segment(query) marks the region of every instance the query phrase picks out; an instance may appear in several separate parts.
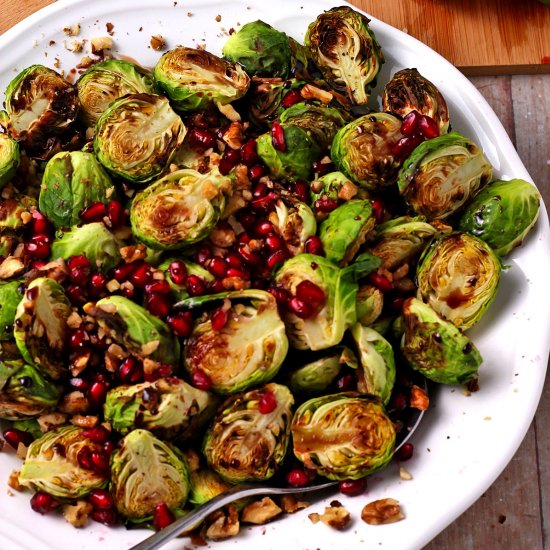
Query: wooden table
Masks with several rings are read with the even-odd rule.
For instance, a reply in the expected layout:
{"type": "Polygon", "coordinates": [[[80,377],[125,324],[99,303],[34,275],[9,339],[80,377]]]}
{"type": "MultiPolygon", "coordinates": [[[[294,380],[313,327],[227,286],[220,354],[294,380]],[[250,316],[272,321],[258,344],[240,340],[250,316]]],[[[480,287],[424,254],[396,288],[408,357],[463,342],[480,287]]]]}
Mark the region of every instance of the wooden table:
{"type": "MultiPolygon", "coordinates": [[[[511,462],[491,488],[468,510],[427,546],[426,550],[471,550],[487,548],[491,550],[509,549],[516,550],[529,550],[550,549],[550,544],[546,542],[550,519],[550,437],[545,433],[550,421],[550,382],[547,378],[542,398],[535,418],[521,446],[511,462]]],[[[550,73],[536,75],[490,76],[470,77],[474,85],[480,90],[501,120],[515,145],[523,161],[542,194],[546,205],[550,207],[550,73]]],[[[3,0],[0,12],[0,34],[29,14],[53,0],[3,0]]],[[[360,8],[366,9],[370,0],[351,0],[360,8]]]]}

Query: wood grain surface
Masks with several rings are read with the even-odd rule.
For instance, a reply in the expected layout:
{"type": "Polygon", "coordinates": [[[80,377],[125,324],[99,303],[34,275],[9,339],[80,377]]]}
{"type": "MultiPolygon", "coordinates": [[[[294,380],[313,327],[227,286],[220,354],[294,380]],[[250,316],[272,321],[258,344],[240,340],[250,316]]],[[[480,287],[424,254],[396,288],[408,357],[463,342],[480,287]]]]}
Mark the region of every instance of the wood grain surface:
{"type": "MultiPolygon", "coordinates": [[[[536,416],[520,448],[511,462],[491,488],[468,510],[428,545],[425,550],[550,550],[548,539],[550,526],[550,438],[546,430],[550,422],[550,383],[547,379],[536,416]]],[[[401,28],[418,29],[424,33],[416,35],[433,47],[437,40],[436,49],[460,66],[460,56],[453,59],[452,55],[472,49],[479,67],[487,67],[488,72],[492,70],[480,52],[479,44],[467,45],[467,37],[474,39],[477,31],[464,32],[460,27],[452,27],[450,22],[443,23],[445,12],[443,6],[452,5],[454,10],[461,11],[461,25],[480,17],[489,17],[499,35],[493,37],[495,43],[499,40],[514,50],[514,44],[534,44],[541,40],[541,28],[537,23],[527,30],[515,29],[508,35],[499,18],[486,12],[490,6],[518,4],[516,26],[524,28],[526,24],[520,15],[536,10],[540,17],[547,17],[547,13],[533,0],[428,0],[354,0],[355,5],[401,28]],[[439,9],[440,19],[431,19],[421,13],[429,8],[439,9]],[[399,20],[391,19],[397,13],[399,20]]],[[[538,74],[523,76],[479,76],[470,78],[499,116],[526,166],[542,194],[546,205],[550,205],[550,74],[538,74]]],[[[27,15],[47,4],[52,0],[2,0],[0,14],[0,34],[27,15]]],[[[529,68],[529,73],[541,70],[538,66],[529,68]]],[[[550,22],[541,18],[548,30],[550,22]]],[[[546,30],[546,39],[550,41],[550,31],[546,30]]],[[[443,504],[434,502],[433,507],[443,504]]]]}

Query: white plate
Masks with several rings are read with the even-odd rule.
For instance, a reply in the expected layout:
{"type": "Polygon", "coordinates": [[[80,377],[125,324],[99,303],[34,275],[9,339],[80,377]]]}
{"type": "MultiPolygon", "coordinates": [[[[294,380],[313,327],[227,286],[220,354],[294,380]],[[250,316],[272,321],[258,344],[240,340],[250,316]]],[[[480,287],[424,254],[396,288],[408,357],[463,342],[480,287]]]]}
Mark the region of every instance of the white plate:
{"type": "MultiPolygon", "coordinates": [[[[397,464],[390,465],[383,473],[369,480],[368,494],[354,498],[336,496],[352,513],[354,524],[345,532],[334,531],[322,524],[313,525],[306,516],[313,511],[323,511],[325,503],[317,502],[307,510],[262,527],[244,528],[239,538],[211,545],[216,548],[309,549],[351,548],[404,550],[420,548],[452,522],[484,492],[509,462],[525,435],[537,407],[544,380],[550,344],[550,287],[547,280],[550,269],[549,227],[544,206],[539,221],[522,247],[510,254],[497,299],[481,323],[470,334],[485,359],[480,371],[480,391],[466,398],[460,388],[442,387],[432,399],[433,405],[413,439],[416,451],[412,460],[403,464],[413,477],[411,481],[400,481],[397,464]],[[360,520],[360,509],[370,500],[391,497],[400,501],[407,519],[387,526],[368,526],[360,520]]],[[[153,67],[160,54],[149,47],[150,36],[161,33],[169,46],[204,44],[211,52],[219,54],[229,29],[260,18],[301,41],[308,24],[323,10],[344,2],[323,0],[230,1],[174,0],[62,0],[35,14],[0,37],[0,90],[18,71],[35,62],[53,66],[55,56],[60,58],[60,69],[68,70],[78,62],[82,54],[69,53],[63,46],[75,39],[64,35],[63,26],[81,23],[81,39],[106,35],[105,22],[114,24],[115,51],[153,67]]],[[[387,59],[379,79],[381,87],[398,68],[415,67],[438,86],[449,104],[453,128],[478,141],[500,178],[530,178],[498,119],[476,89],[458,70],[424,44],[377,20],[371,22],[387,59]]],[[[20,463],[11,453],[0,453],[0,548],[8,550],[124,549],[142,540],[149,532],[142,530],[111,529],[93,522],[86,528],[77,530],[58,517],[37,515],[29,508],[29,494],[8,494],[6,482],[10,471],[20,463]]],[[[165,548],[181,549],[190,542],[176,541],[165,548]]]]}

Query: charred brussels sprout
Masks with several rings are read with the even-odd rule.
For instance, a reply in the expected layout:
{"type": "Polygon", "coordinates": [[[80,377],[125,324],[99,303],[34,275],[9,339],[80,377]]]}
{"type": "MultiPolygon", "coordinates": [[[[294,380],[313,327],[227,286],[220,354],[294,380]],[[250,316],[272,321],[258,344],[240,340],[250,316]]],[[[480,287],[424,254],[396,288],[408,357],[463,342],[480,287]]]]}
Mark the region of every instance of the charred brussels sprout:
{"type": "Polygon", "coordinates": [[[331,158],[338,169],[359,185],[375,191],[380,191],[396,182],[399,173],[400,161],[391,151],[402,136],[400,131],[401,121],[396,117],[387,113],[373,113],[361,117],[351,122],[339,130],[334,139],[331,151],[331,158]]]}
{"type": "Polygon", "coordinates": [[[136,195],[132,202],[130,216],[132,229],[136,237],[152,248],[165,250],[181,248],[200,241],[208,235],[218,221],[225,206],[226,196],[231,189],[231,179],[220,174],[218,170],[203,174],[191,169],[183,169],[171,173],[147,187],[136,195]]]}
{"type": "Polygon", "coordinates": [[[418,214],[424,215],[429,220],[446,218],[463,207],[492,177],[492,168],[479,147],[469,139],[456,132],[452,132],[421,143],[404,162],[398,178],[399,191],[411,208],[418,214]]]}
{"type": "Polygon", "coordinates": [[[94,127],[101,115],[113,101],[127,94],[150,93],[155,93],[155,81],[151,72],[132,62],[120,59],[108,59],[93,65],[84,72],[77,81],[78,96],[81,108],[80,116],[85,124],[94,127]]]}
{"type": "Polygon", "coordinates": [[[364,326],[372,325],[379,317],[382,312],[384,301],[382,292],[372,285],[363,285],[359,287],[357,295],[357,302],[356,306],[357,314],[357,321],[364,326]]]}
{"type": "Polygon", "coordinates": [[[231,62],[241,64],[250,76],[271,77],[278,77],[286,79],[290,74],[291,52],[287,35],[262,21],[258,20],[246,24],[228,38],[222,50],[222,54],[231,62]]]}
{"type": "Polygon", "coordinates": [[[225,105],[242,97],[248,89],[250,82],[250,78],[239,64],[232,64],[204,50],[179,47],[164,54],[160,59],[154,69],[154,74],[157,84],[165,93],[177,110],[184,112],[191,112],[205,109],[210,104],[225,105]]]}
{"type": "Polygon", "coordinates": [[[270,214],[269,218],[271,222],[283,238],[288,248],[294,256],[304,251],[305,241],[311,236],[315,235],[317,228],[317,223],[314,214],[309,206],[299,201],[292,201],[289,206],[282,200],[278,200],[275,204],[275,212],[270,214]]]}
{"type": "Polygon", "coordinates": [[[191,472],[190,476],[191,482],[191,488],[189,496],[189,502],[197,506],[206,503],[215,497],[231,488],[231,484],[222,479],[216,472],[208,468],[200,468],[191,472]]]}
{"type": "Polygon", "coordinates": [[[61,152],[50,159],[46,165],[40,190],[39,201],[40,210],[57,228],[64,227],[69,227],[80,222],[79,214],[82,209],[95,202],[107,203],[117,195],[112,182],[106,171],[93,154],[79,151],[61,152]]]}
{"type": "Polygon", "coordinates": [[[69,330],[67,320],[72,311],[71,305],[61,285],[53,279],[41,277],[32,281],[28,286],[23,298],[17,307],[14,324],[14,334],[17,345],[24,360],[36,366],[44,374],[54,380],[62,378],[67,371],[67,342],[69,330]]]}
{"type": "Polygon", "coordinates": [[[97,123],[94,144],[94,151],[102,165],[111,172],[132,183],[145,183],[160,175],[168,166],[177,149],[182,143],[186,133],[186,129],[180,117],[173,111],[167,98],[152,94],[130,94],[114,101],[103,113],[97,123]]]}
{"type": "Polygon", "coordinates": [[[224,403],[206,435],[203,445],[203,451],[209,465],[215,471],[224,479],[232,484],[248,481],[261,481],[269,479],[282,463],[285,456],[289,438],[289,427],[292,416],[293,396],[286,386],[272,383],[250,391],[232,396],[224,403]],[[265,404],[269,402],[268,413],[265,404]]]}
{"type": "Polygon", "coordinates": [[[32,212],[37,207],[37,201],[33,198],[26,195],[20,195],[18,196],[0,201],[0,235],[9,235],[20,234],[25,227],[26,222],[30,219],[32,212]]]}
{"type": "Polygon", "coordinates": [[[440,130],[440,134],[446,133],[449,128],[449,112],[444,98],[436,86],[420,74],[416,68],[399,70],[386,85],[382,95],[382,106],[384,111],[395,113],[403,118],[412,111],[416,111],[435,120],[440,130]]]}
{"type": "Polygon", "coordinates": [[[199,369],[211,379],[213,392],[224,394],[234,393],[265,382],[273,378],[279,370],[288,350],[288,341],[285,331],[285,326],[279,315],[275,299],[270,293],[260,290],[246,290],[199,298],[191,298],[179,304],[185,306],[197,306],[219,298],[227,299],[224,310],[228,320],[221,330],[214,330],[212,324],[212,313],[206,313],[196,321],[191,335],[186,341],[184,352],[184,362],[186,369],[191,373],[199,369]]]}
{"type": "Polygon", "coordinates": [[[498,256],[506,256],[516,247],[520,245],[537,220],[540,208],[540,195],[534,186],[524,180],[515,179],[507,181],[493,181],[481,190],[468,205],[459,222],[459,229],[466,231],[485,241],[498,256]]]}
{"type": "Polygon", "coordinates": [[[178,450],[157,438],[146,430],[135,429],[123,438],[111,457],[111,490],[117,511],[128,520],[136,522],[146,521],[152,517],[156,505],[162,501],[170,510],[181,510],[185,505],[190,487],[188,466],[184,457],[178,450]]]}
{"type": "Polygon", "coordinates": [[[15,280],[7,282],[0,282],[0,341],[12,340],[13,336],[13,325],[15,318],[17,308],[23,297],[24,287],[23,281],[19,280],[15,280]]]}
{"type": "Polygon", "coordinates": [[[497,256],[485,242],[470,234],[457,232],[437,239],[427,248],[419,261],[416,275],[418,288],[417,297],[429,305],[441,316],[464,330],[472,326],[479,320],[495,298],[500,280],[501,264],[497,256]]]}
{"type": "Polygon", "coordinates": [[[121,260],[120,249],[125,244],[111,232],[105,226],[102,222],[95,222],[79,226],[74,226],[71,230],[64,232],[58,232],[52,246],[52,258],[62,258],[67,261],[71,256],[80,255],[85,255],[93,266],[105,271],[115,266],[121,260]]]}
{"type": "Polygon", "coordinates": [[[56,497],[76,499],[85,495],[93,489],[101,488],[107,485],[108,477],[105,473],[101,473],[94,469],[83,468],[78,459],[80,453],[102,452],[102,444],[96,443],[86,437],[84,429],[73,426],[66,426],[46,433],[41,437],[31,443],[20,472],[19,481],[22,486],[39,491],[43,491],[56,497]]]}
{"type": "Polygon", "coordinates": [[[330,199],[337,200],[344,195],[347,201],[353,198],[359,198],[360,189],[345,175],[341,172],[330,172],[320,177],[311,183],[310,190],[311,204],[324,197],[330,199]]]}
{"type": "Polygon", "coordinates": [[[124,435],[135,428],[144,428],[164,439],[185,439],[194,435],[194,431],[198,429],[214,415],[217,399],[207,392],[193,387],[180,379],[173,377],[127,386],[119,386],[111,390],[107,394],[104,410],[105,419],[110,422],[114,429],[124,435]]]}
{"type": "Polygon", "coordinates": [[[309,179],[312,173],[312,166],[321,154],[321,149],[307,131],[300,127],[290,124],[279,125],[283,136],[284,148],[279,143],[278,148],[274,147],[272,132],[268,132],[260,136],[257,140],[257,149],[259,157],[267,166],[272,177],[276,179],[286,178],[293,179],[309,179]]]}
{"type": "Polygon", "coordinates": [[[20,162],[20,154],[19,145],[16,141],[6,134],[0,134],[0,188],[4,187],[13,177],[15,174],[20,162]]]}
{"type": "Polygon", "coordinates": [[[401,344],[401,350],[404,357],[411,367],[419,371],[426,377],[438,383],[454,385],[460,385],[476,378],[478,369],[482,362],[482,358],[479,352],[468,337],[461,332],[454,324],[441,318],[430,306],[415,298],[410,298],[404,303],[402,312],[405,330],[401,344]]]}
{"type": "Polygon", "coordinates": [[[311,399],[302,404],[295,412],[291,426],[295,455],[305,466],[330,479],[360,479],[381,469],[388,464],[393,455],[396,436],[394,426],[379,399],[371,396],[341,393],[311,399]]]}
{"type": "Polygon", "coordinates": [[[247,118],[254,124],[260,128],[267,129],[283,110],[282,101],[285,95],[303,83],[294,79],[286,80],[279,78],[263,78],[255,77],[251,82],[249,90],[243,102],[247,112],[247,118]]]}
{"type": "Polygon", "coordinates": [[[384,61],[383,54],[374,34],[368,24],[370,20],[365,16],[349,7],[343,6],[331,9],[319,15],[315,21],[309,25],[304,39],[304,43],[311,57],[329,84],[337,91],[347,96],[353,103],[361,105],[367,103],[371,86],[375,85],[375,80],[384,61]]]}
{"type": "Polygon", "coordinates": [[[331,212],[325,220],[320,224],[319,236],[322,242],[326,257],[341,266],[345,266],[349,264],[374,228],[376,222],[373,213],[371,202],[367,199],[364,200],[352,200],[344,203],[331,212]]]}

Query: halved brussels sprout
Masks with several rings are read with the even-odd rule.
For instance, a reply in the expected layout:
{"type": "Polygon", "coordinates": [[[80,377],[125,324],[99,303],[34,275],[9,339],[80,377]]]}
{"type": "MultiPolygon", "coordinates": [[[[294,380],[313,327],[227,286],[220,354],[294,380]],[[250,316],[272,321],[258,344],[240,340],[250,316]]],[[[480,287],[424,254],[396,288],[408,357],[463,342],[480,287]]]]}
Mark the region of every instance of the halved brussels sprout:
{"type": "Polygon", "coordinates": [[[370,20],[362,14],[347,6],[333,8],[319,15],[314,22],[309,25],[304,39],[304,43],[311,57],[329,84],[337,91],[347,96],[353,103],[361,105],[367,103],[371,87],[375,85],[375,80],[384,61],[383,54],[375,36],[368,24],[370,20]]]}
{"type": "Polygon", "coordinates": [[[34,365],[44,374],[54,380],[60,379],[68,372],[67,365],[67,343],[69,330],[67,320],[72,311],[71,303],[65,294],[62,286],[54,280],[46,277],[40,277],[32,281],[28,286],[23,298],[17,307],[14,324],[14,334],[17,345],[24,360],[34,365]]]}
{"type": "Polygon", "coordinates": [[[158,95],[141,93],[124,96],[112,102],[97,121],[94,143],[94,151],[102,165],[111,172],[132,183],[145,183],[157,177],[167,168],[177,149],[182,143],[186,133],[186,128],[181,119],[172,109],[167,98],[158,95]]]}
{"type": "Polygon", "coordinates": [[[446,218],[463,207],[492,177],[492,167],[486,159],[481,149],[471,140],[454,131],[424,142],[417,146],[403,164],[397,183],[401,194],[410,207],[418,214],[424,215],[429,220],[446,218]]]}
{"type": "Polygon", "coordinates": [[[19,145],[16,141],[6,134],[0,134],[0,188],[4,187],[14,176],[20,163],[20,154],[19,145]]]}
{"type": "Polygon", "coordinates": [[[287,87],[289,83],[296,85],[295,80],[286,81],[280,78],[262,78],[254,77],[251,81],[250,87],[245,98],[248,119],[257,126],[261,128],[268,128],[270,125],[278,116],[283,109],[281,105],[282,100],[288,90],[287,87]]]}
{"type": "Polygon", "coordinates": [[[0,281],[0,341],[12,340],[13,336],[13,325],[15,318],[17,308],[23,297],[24,287],[23,281],[19,280],[11,281],[0,281]]]}
{"type": "Polygon", "coordinates": [[[32,157],[42,160],[46,160],[63,149],[72,136],[71,132],[77,115],[78,107],[78,100],[76,87],[68,82],[58,73],[51,69],[41,65],[32,65],[20,72],[8,85],[5,95],[5,108],[9,118],[7,126],[8,132],[23,148],[32,157]]]}
{"type": "Polygon", "coordinates": [[[191,112],[205,109],[210,104],[225,105],[243,96],[249,88],[250,78],[239,64],[230,63],[205,50],[195,49],[180,46],[164,54],[160,59],[154,69],[154,74],[157,84],[161,88],[177,110],[184,112],[191,112]]]}
{"type": "Polygon", "coordinates": [[[382,95],[382,106],[384,111],[391,112],[404,118],[412,110],[431,117],[436,122],[442,135],[449,130],[449,111],[444,98],[436,86],[420,74],[416,68],[398,70],[386,85],[382,95]]]}
{"type": "Polygon", "coordinates": [[[152,517],[156,505],[162,501],[170,510],[181,510],[185,505],[190,488],[189,473],[186,461],[180,451],[155,437],[147,430],[137,429],[132,431],[123,438],[111,458],[111,490],[117,511],[123,516],[131,521],[146,521],[152,517]]]}
{"type": "Polygon", "coordinates": [[[275,202],[275,211],[269,214],[269,219],[274,226],[283,238],[290,252],[294,255],[304,252],[305,241],[311,236],[315,235],[317,230],[317,222],[314,214],[309,206],[299,201],[292,201],[289,206],[284,201],[280,199],[275,202]]]}
{"type": "Polygon", "coordinates": [[[207,374],[212,383],[212,390],[221,394],[234,393],[271,380],[279,370],[288,350],[288,341],[285,331],[285,326],[279,315],[275,299],[270,293],[260,290],[246,290],[188,299],[178,305],[186,307],[196,306],[220,299],[228,300],[222,306],[228,320],[221,330],[212,330],[212,313],[206,313],[196,321],[191,335],[186,341],[184,352],[184,366],[191,373],[199,369],[207,374]]]}
{"type": "Polygon", "coordinates": [[[309,179],[312,173],[312,166],[321,154],[320,146],[312,139],[307,131],[300,127],[290,124],[285,124],[280,126],[284,136],[285,150],[276,149],[273,144],[272,132],[268,132],[260,136],[257,140],[257,147],[258,155],[262,161],[268,168],[272,177],[276,179],[288,178],[293,179],[309,179]]]}
{"type": "Polygon", "coordinates": [[[74,426],[65,426],[48,432],[38,439],[34,440],[29,447],[19,475],[19,482],[22,486],[47,493],[60,498],[76,499],[84,496],[94,489],[106,487],[109,476],[94,469],[83,468],[78,458],[81,453],[89,455],[94,452],[102,452],[103,444],[97,443],[86,437],[84,429],[74,426]]]}
{"type": "Polygon", "coordinates": [[[80,151],[73,151],[69,152],[60,152],[50,159],[46,165],[40,189],[39,202],[40,211],[58,228],[63,227],[69,227],[80,222],[79,214],[82,209],[95,202],[102,202],[106,204],[112,199],[116,198],[115,188],[108,174],[93,154],[80,151]]]}
{"type": "Polygon", "coordinates": [[[534,186],[525,180],[514,179],[507,181],[500,180],[491,182],[481,190],[467,206],[460,219],[458,226],[460,230],[469,232],[484,241],[500,256],[507,256],[515,247],[519,246],[536,222],[540,209],[540,195],[534,186]]]}
{"type": "Polygon", "coordinates": [[[206,174],[189,169],[182,169],[171,173],[139,192],[132,201],[130,219],[134,235],[152,248],[164,250],[182,248],[206,238],[217,222],[225,206],[226,198],[231,189],[231,179],[221,175],[217,169],[206,174]]]}
{"type": "Polygon", "coordinates": [[[480,353],[468,337],[452,323],[443,319],[430,306],[415,298],[410,298],[403,304],[404,334],[401,343],[401,351],[404,357],[411,367],[421,372],[425,377],[438,383],[456,385],[463,384],[475,378],[482,361],[480,353]]]}
{"type": "Polygon", "coordinates": [[[56,234],[56,238],[52,244],[51,259],[62,258],[67,261],[71,256],[80,255],[85,255],[92,265],[104,271],[106,271],[115,266],[121,259],[120,248],[124,246],[124,242],[106,228],[102,222],[95,222],[73,227],[70,230],[65,232],[61,231],[56,234]]]}
{"type": "Polygon", "coordinates": [[[270,383],[261,387],[232,396],[223,404],[206,435],[203,444],[203,452],[210,467],[224,479],[232,484],[248,481],[261,481],[269,479],[283,462],[286,452],[290,433],[289,428],[292,417],[293,396],[287,387],[279,384],[270,383]]]}
{"type": "Polygon", "coordinates": [[[85,124],[94,127],[101,115],[113,101],[127,94],[148,93],[155,93],[155,81],[151,72],[132,62],[120,59],[107,59],[91,66],[81,75],[76,84],[81,108],[80,116],[85,124]]]}
{"type": "Polygon", "coordinates": [[[370,200],[351,200],[344,203],[329,213],[328,217],[320,223],[319,235],[327,258],[341,266],[346,266],[351,262],[374,228],[376,222],[370,200]]]}
{"type": "Polygon", "coordinates": [[[136,428],[143,428],[164,439],[186,439],[194,435],[194,432],[211,419],[214,414],[217,400],[212,394],[189,385],[184,381],[175,377],[157,379],[156,381],[124,386],[119,386],[110,390],[107,395],[104,407],[104,416],[116,431],[124,435],[136,428]]]}
{"type": "Polygon", "coordinates": [[[358,118],[345,126],[338,131],[334,139],[331,150],[331,158],[338,170],[342,172],[359,185],[375,191],[381,191],[394,183],[397,179],[401,162],[391,151],[402,137],[401,130],[401,121],[396,117],[388,113],[372,113],[358,118]]]}
{"type": "Polygon", "coordinates": [[[357,321],[364,326],[372,325],[379,317],[382,312],[384,302],[383,297],[383,293],[377,288],[372,285],[360,285],[357,295],[357,302],[356,306],[357,310],[357,321]]]}
{"type": "Polygon", "coordinates": [[[379,399],[375,397],[350,393],[342,393],[317,397],[305,402],[296,410],[292,421],[291,428],[294,444],[294,454],[305,466],[330,479],[360,479],[381,469],[388,464],[393,455],[396,435],[394,427],[379,399]]]}
{"type": "Polygon", "coordinates": [[[365,198],[366,191],[357,187],[348,177],[341,172],[336,171],[328,173],[320,177],[311,183],[310,190],[311,204],[324,197],[329,199],[338,200],[343,195],[347,201],[353,198],[365,198]]]}
{"type": "Polygon", "coordinates": [[[357,323],[351,329],[351,333],[357,347],[360,367],[357,371],[358,383],[358,391],[379,397],[386,406],[389,402],[396,376],[396,369],[393,348],[387,340],[375,330],[357,323]]]}
{"type": "Polygon", "coordinates": [[[197,506],[206,503],[215,497],[231,488],[231,484],[222,479],[217,473],[210,469],[205,467],[200,467],[199,469],[191,471],[190,475],[191,485],[191,489],[189,495],[189,502],[197,506]]]}
{"type": "Polygon", "coordinates": [[[260,19],[243,25],[239,30],[228,38],[222,49],[222,53],[230,62],[241,64],[250,76],[271,77],[279,77],[285,79],[289,76],[291,60],[291,51],[286,33],[277,30],[260,19]]]}
{"type": "Polygon", "coordinates": [[[467,233],[457,232],[435,240],[424,252],[418,263],[416,275],[418,289],[417,297],[429,305],[441,316],[464,330],[472,326],[479,320],[495,298],[500,280],[501,264],[497,256],[485,242],[467,233]]]}
{"type": "Polygon", "coordinates": [[[2,358],[0,362],[0,419],[15,420],[38,416],[51,411],[56,405],[60,396],[60,390],[50,382],[33,366],[27,364],[21,359],[6,360],[2,358]]]}
{"type": "Polygon", "coordinates": [[[33,211],[37,205],[37,201],[32,197],[25,195],[17,195],[17,196],[0,201],[0,235],[9,235],[20,234],[30,219],[33,211]]]}

